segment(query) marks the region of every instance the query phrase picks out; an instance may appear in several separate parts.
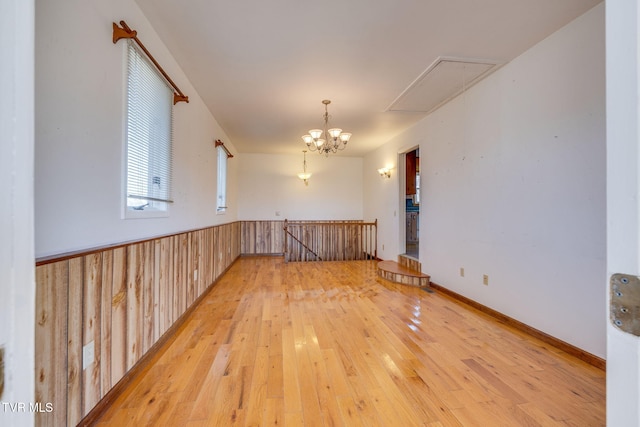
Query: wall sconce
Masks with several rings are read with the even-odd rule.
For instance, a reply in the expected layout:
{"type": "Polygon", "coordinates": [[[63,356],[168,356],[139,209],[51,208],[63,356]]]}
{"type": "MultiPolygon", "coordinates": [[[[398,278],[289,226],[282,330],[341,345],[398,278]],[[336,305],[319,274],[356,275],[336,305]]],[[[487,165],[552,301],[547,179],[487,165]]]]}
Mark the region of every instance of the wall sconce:
{"type": "Polygon", "coordinates": [[[297,175],[300,179],[304,181],[305,185],[308,186],[308,181],[312,174],[307,172],[306,167],[306,150],[303,150],[304,161],[303,162],[303,172],[297,174],[297,175]]]}
{"type": "Polygon", "coordinates": [[[382,177],[390,178],[391,176],[391,171],[389,168],[385,167],[383,168],[378,169],[378,172],[381,176],[382,177]]]}

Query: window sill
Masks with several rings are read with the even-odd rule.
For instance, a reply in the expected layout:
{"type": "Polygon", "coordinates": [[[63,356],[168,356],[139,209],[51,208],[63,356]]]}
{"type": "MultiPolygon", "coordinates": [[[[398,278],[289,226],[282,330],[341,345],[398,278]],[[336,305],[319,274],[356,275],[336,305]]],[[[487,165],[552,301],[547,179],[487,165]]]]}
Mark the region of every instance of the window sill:
{"type": "Polygon", "coordinates": [[[162,218],[169,217],[169,213],[168,210],[163,211],[161,210],[139,210],[141,211],[136,210],[126,209],[123,215],[123,219],[134,219],[157,218],[162,218]]]}

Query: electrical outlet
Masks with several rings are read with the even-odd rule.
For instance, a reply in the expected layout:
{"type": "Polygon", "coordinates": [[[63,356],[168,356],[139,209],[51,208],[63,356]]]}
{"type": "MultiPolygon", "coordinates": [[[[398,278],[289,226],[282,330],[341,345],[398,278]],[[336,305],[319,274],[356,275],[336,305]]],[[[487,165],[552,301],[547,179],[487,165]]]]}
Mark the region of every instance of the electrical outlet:
{"type": "Polygon", "coordinates": [[[94,363],[95,355],[95,350],[94,341],[91,341],[91,342],[84,346],[83,349],[83,370],[87,368],[90,364],[94,363]]]}
{"type": "Polygon", "coordinates": [[[383,243],[382,245],[382,250],[386,249],[385,248],[385,246],[383,243]]]}
{"type": "Polygon", "coordinates": [[[461,267],[460,270],[460,276],[463,277],[464,277],[464,267],[461,267]]]}
{"type": "Polygon", "coordinates": [[[198,280],[198,271],[196,268],[194,271],[194,281],[197,280],[198,280]]]}
{"type": "Polygon", "coordinates": [[[275,211],[275,216],[281,216],[281,212],[279,211],[275,211]]]}
{"type": "Polygon", "coordinates": [[[489,276],[485,274],[484,276],[483,274],[483,283],[484,285],[488,285],[489,283],[489,276]]]}

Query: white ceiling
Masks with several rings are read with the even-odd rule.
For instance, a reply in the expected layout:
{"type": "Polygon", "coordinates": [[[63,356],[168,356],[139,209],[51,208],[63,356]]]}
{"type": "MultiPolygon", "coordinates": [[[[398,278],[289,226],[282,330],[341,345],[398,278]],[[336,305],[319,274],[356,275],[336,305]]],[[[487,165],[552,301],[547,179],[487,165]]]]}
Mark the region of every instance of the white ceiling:
{"type": "Polygon", "coordinates": [[[310,129],[322,127],[323,99],[332,100],[329,110],[332,125],[353,133],[349,146],[341,155],[361,156],[381,145],[423,117],[425,113],[387,111],[389,107],[438,57],[456,57],[494,60],[501,63],[508,62],[553,32],[596,5],[602,0],[326,0],[322,2],[299,0],[136,0],[139,5],[234,145],[240,152],[263,153],[298,153],[305,147],[300,137],[310,129]]]}

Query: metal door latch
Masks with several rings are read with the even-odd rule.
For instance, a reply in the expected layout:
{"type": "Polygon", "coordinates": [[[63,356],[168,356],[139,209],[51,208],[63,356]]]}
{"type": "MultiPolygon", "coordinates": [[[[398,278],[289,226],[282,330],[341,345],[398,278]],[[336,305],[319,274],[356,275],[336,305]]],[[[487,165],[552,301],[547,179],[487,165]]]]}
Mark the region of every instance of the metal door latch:
{"type": "Polygon", "coordinates": [[[610,321],[619,329],[640,337],[640,277],[623,274],[613,274],[610,280],[610,321]]]}

